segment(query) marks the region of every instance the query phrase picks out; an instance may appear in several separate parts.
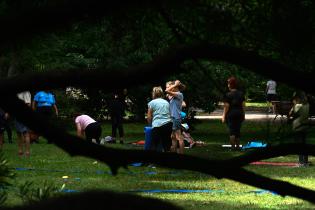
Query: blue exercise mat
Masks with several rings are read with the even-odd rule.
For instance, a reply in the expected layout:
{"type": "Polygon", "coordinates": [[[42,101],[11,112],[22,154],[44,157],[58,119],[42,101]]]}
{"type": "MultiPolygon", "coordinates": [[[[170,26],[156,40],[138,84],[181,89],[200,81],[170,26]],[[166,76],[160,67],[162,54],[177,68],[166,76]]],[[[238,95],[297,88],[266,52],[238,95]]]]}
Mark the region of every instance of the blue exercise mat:
{"type": "Polygon", "coordinates": [[[128,164],[131,166],[138,167],[143,166],[143,163],[139,162],[135,162],[135,163],[128,164]]]}
{"type": "Polygon", "coordinates": [[[249,142],[245,145],[242,147],[242,150],[254,148],[265,148],[267,147],[267,143],[263,143],[262,141],[251,141],[249,142]]]}
{"type": "Polygon", "coordinates": [[[67,193],[71,193],[80,192],[78,190],[68,189],[62,189],[64,190],[60,190],[60,192],[67,193]]]}
{"type": "MultiPolygon", "coordinates": [[[[198,190],[180,189],[169,189],[165,190],[159,189],[152,189],[148,190],[141,189],[137,190],[132,190],[127,192],[135,192],[152,193],[223,193],[226,191],[222,190],[211,190],[207,189],[203,190],[198,190]]],[[[235,194],[252,193],[258,194],[260,195],[264,194],[269,193],[272,195],[279,195],[276,192],[267,190],[252,190],[254,191],[250,191],[237,193],[235,194]]]]}
{"type": "Polygon", "coordinates": [[[206,193],[221,192],[225,192],[222,190],[207,190],[209,189],[203,190],[196,190],[180,189],[173,189],[165,190],[159,189],[155,189],[147,190],[142,189],[138,190],[132,190],[128,192],[136,192],[153,193],[206,193]]]}
{"type": "Polygon", "coordinates": [[[248,193],[263,194],[269,193],[273,195],[277,195],[279,194],[273,191],[265,190],[255,190],[253,191],[249,191],[248,193]]]}

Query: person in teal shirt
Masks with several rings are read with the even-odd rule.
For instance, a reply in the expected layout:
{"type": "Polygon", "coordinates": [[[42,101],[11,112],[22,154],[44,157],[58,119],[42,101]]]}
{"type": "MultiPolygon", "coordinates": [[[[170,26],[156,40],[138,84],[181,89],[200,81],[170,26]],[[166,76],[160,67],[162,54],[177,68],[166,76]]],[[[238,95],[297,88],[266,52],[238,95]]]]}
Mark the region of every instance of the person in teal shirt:
{"type": "Polygon", "coordinates": [[[170,114],[169,102],[167,100],[163,99],[164,95],[163,91],[161,87],[154,87],[152,91],[152,96],[153,100],[151,100],[148,104],[148,108],[147,119],[148,123],[152,125],[152,140],[151,144],[150,149],[153,150],[157,151],[159,147],[160,143],[162,145],[163,149],[165,152],[170,150],[171,143],[172,123],[171,119],[170,114]]]}

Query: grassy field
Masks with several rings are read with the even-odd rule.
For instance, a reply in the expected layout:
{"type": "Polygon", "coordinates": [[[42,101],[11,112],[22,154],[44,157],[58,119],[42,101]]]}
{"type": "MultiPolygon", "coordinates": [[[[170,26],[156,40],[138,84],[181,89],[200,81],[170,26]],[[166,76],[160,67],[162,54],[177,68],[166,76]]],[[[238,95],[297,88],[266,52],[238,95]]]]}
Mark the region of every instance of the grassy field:
{"type": "Polygon", "coordinates": [[[246,106],[253,107],[260,107],[264,108],[268,106],[267,102],[246,102],[246,106]]]}
{"type": "MultiPolygon", "coordinates": [[[[120,169],[117,176],[112,176],[107,166],[92,159],[81,157],[71,157],[62,150],[51,144],[46,144],[45,140],[41,139],[39,144],[33,144],[31,148],[31,155],[30,159],[18,157],[16,144],[5,144],[3,151],[11,169],[16,173],[16,177],[10,181],[13,185],[9,189],[9,195],[6,204],[11,206],[21,204],[22,200],[18,195],[20,186],[27,181],[33,182],[32,188],[41,188],[47,183],[60,189],[65,183],[65,189],[80,191],[91,189],[107,189],[119,192],[135,193],[145,196],[166,200],[185,209],[268,209],[311,209],[315,206],[305,201],[289,197],[282,197],[269,193],[259,193],[259,189],[226,179],[219,180],[211,176],[190,171],[182,171],[160,167],[152,168],[146,166],[138,167],[130,166],[128,170],[120,169]],[[153,189],[169,190],[176,189],[199,190],[210,190],[210,192],[198,193],[147,193],[131,192],[139,190],[155,190],[153,189]],[[63,176],[69,177],[66,183],[64,181],[63,176]]],[[[228,143],[226,127],[217,120],[210,121],[200,121],[191,134],[197,140],[207,142],[206,146],[185,150],[186,154],[207,158],[219,158],[223,159],[242,154],[245,152],[231,152],[220,145],[228,143]]],[[[251,165],[245,167],[249,170],[266,176],[285,181],[309,188],[315,189],[315,167],[299,168],[272,166],[257,166],[251,165]]],[[[264,140],[273,144],[279,143],[274,138],[279,125],[268,126],[265,122],[246,121],[242,129],[242,143],[255,139],[264,140]],[[267,131],[270,126],[273,130],[271,134],[267,136],[267,131]]],[[[125,127],[127,143],[144,139],[143,128],[145,124],[127,123],[125,127]]],[[[275,161],[297,162],[297,155],[275,158],[275,161]]],[[[109,146],[128,149],[143,149],[129,144],[119,145],[107,145],[109,146]]],[[[103,124],[103,136],[110,135],[110,126],[107,122],[103,124]]],[[[314,131],[308,141],[315,142],[314,131]]],[[[310,161],[314,163],[315,161],[311,156],[310,161]]]]}

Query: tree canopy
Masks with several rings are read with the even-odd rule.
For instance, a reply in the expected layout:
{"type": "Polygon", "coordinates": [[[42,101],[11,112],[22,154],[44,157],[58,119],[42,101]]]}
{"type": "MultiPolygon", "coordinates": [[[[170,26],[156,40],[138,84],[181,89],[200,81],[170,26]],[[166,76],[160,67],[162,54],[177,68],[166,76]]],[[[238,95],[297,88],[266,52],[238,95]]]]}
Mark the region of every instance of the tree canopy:
{"type": "MultiPolygon", "coordinates": [[[[90,69],[101,68],[105,70],[122,68],[150,61],[159,54],[173,45],[190,43],[198,41],[227,45],[254,52],[305,72],[312,72],[314,68],[314,5],[312,1],[292,1],[286,2],[262,1],[251,1],[247,2],[227,0],[223,1],[213,1],[183,2],[179,8],[176,2],[168,3],[162,2],[158,5],[153,4],[144,11],[143,7],[151,2],[139,1],[139,6],[123,2],[128,8],[119,8],[115,13],[104,9],[102,17],[95,3],[63,1],[25,1],[22,6],[19,2],[3,0],[0,6],[0,11],[3,17],[0,21],[10,21],[3,24],[8,27],[2,35],[2,39],[12,40],[12,42],[2,42],[3,49],[0,61],[1,73],[2,77],[28,72],[59,71],[70,69],[86,68],[90,69]],[[36,21],[34,26],[29,21],[47,12],[42,21],[36,21]],[[22,39],[15,39],[16,33],[25,33],[22,39]],[[91,6],[91,11],[85,11],[84,6],[91,6]],[[56,30],[47,27],[52,23],[56,30]],[[56,13],[55,8],[64,8],[56,13]],[[70,5],[78,10],[70,10],[70,5]],[[37,11],[29,17],[28,16],[32,11],[37,11]],[[86,12],[79,15],[79,11],[86,12]],[[66,20],[61,24],[62,18],[66,20]],[[14,32],[9,32],[14,27],[14,32]]],[[[266,76],[255,73],[250,73],[239,66],[207,59],[185,62],[180,68],[189,69],[180,74],[174,74],[160,81],[159,85],[163,86],[167,80],[178,78],[188,85],[185,96],[190,106],[202,108],[208,111],[212,111],[216,102],[221,98],[226,89],[226,78],[233,75],[238,77],[246,91],[247,97],[254,100],[263,100],[266,76]]],[[[150,94],[151,85],[129,92],[136,101],[134,109],[138,113],[143,113],[146,106],[146,99],[150,94]]],[[[288,98],[287,91],[282,91],[284,98],[288,98]]],[[[102,103],[94,100],[95,105],[102,103]]],[[[108,4],[114,8],[116,4],[108,4]]]]}

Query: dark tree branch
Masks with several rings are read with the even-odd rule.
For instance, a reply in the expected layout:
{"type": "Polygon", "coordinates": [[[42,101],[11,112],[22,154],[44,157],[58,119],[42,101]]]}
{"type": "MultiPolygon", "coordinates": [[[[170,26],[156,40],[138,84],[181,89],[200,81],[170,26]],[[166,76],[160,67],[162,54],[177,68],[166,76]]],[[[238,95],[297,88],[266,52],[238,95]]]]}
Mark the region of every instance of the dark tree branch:
{"type": "MultiPolygon", "coordinates": [[[[165,10],[162,6],[159,10],[162,16],[167,24],[171,29],[177,39],[181,44],[185,44],[185,42],[183,38],[180,34],[179,31],[181,31],[187,35],[198,41],[204,41],[199,38],[199,37],[192,34],[188,32],[182,27],[179,25],[174,23],[170,16],[165,10]]],[[[209,77],[211,81],[210,82],[220,91],[222,95],[225,93],[225,89],[215,80],[211,77],[209,77]]],[[[193,59],[194,61],[201,70],[206,74],[206,72],[207,72],[205,68],[198,60],[199,59],[193,59]]]]}
{"type": "Polygon", "coordinates": [[[117,193],[109,191],[95,191],[97,190],[81,193],[74,193],[52,198],[39,202],[23,206],[0,208],[3,210],[67,210],[71,209],[76,210],[85,210],[89,209],[94,210],[121,210],[119,209],[128,210],[157,210],[164,209],[177,210],[182,209],[174,205],[164,201],[156,199],[144,197],[142,196],[124,193],[117,193]]]}
{"type": "Polygon", "coordinates": [[[13,8],[7,12],[7,14],[0,16],[0,24],[2,29],[0,35],[0,46],[6,46],[7,43],[21,42],[25,42],[33,38],[34,36],[39,34],[66,30],[74,23],[84,20],[93,21],[99,20],[100,18],[124,11],[129,12],[136,9],[141,9],[156,8],[158,4],[162,4],[177,8],[186,6],[192,0],[173,0],[169,1],[165,0],[156,1],[152,0],[136,0],[132,1],[122,0],[110,0],[106,1],[100,0],[76,0],[50,1],[40,6],[36,6],[32,0],[25,0],[15,4],[8,4],[13,8]]]}
{"type": "Polygon", "coordinates": [[[15,93],[24,90],[33,90],[45,88],[53,88],[70,86],[93,87],[103,88],[107,90],[111,90],[113,86],[114,81],[116,85],[120,85],[127,87],[143,83],[157,83],[171,73],[171,69],[175,74],[184,69],[178,67],[185,61],[196,59],[203,59],[218,60],[239,65],[249,70],[266,77],[274,79],[310,93],[315,93],[315,89],[313,85],[314,74],[305,72],[301,70],[291,68],[276,61],[260,56],[256,53],[223,45],[204,43],[194,43],[189,45],[181,45],[171,48],[161,55],[155,58],[152,62],[119,70],[111,70],[109,75],[105,69],[87,70],[80,70],[60,71],[56,70],[51,72],[23,75],[23,77],[17,77],[9,79],[4,79],[0,80],[0,93],[4,95],[8,93],[15,93]],[[153,71],[156,77],[148,77],[153,71]]]}

